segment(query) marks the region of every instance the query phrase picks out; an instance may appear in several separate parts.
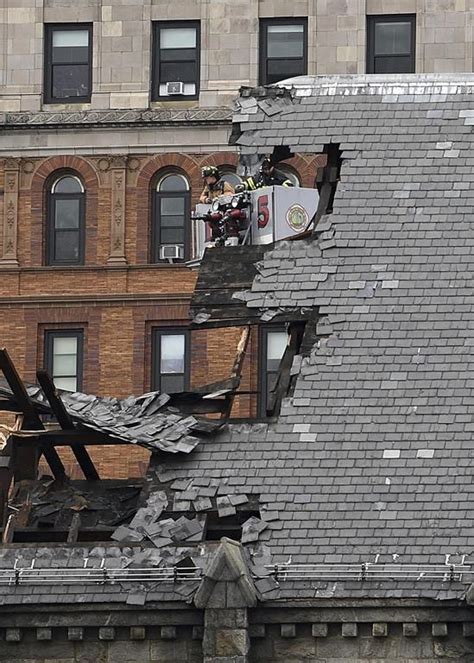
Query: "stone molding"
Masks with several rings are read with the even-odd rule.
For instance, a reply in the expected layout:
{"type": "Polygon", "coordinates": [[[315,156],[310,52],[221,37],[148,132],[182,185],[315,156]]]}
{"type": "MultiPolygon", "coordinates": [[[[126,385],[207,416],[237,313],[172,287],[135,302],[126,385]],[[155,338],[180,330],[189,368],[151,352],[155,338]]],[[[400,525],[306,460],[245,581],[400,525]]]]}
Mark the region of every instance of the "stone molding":
{"type": "Polygon", "coordinates": [[[110,254],[108,261],[108,265],[126,265],[125,248],[125,232],[126,180],[127,156],[115,156],[110,161],[110,166],[112,170],[111,184],[112,188],[111,221],[110,254]]]}
{"type": "Polygon", "coordinates": [[[18,267],[17,245],[18,231],[18,206],[19,184],[20,159],[7,158],[4,165],[5,169],[4,204],[3,235],[3,248],[2,255],[0,259],[0,267],[18,267]]]}
{"type": "Polygon", "coordinates": [[[24,112],[0,114],[0,126],[8,127],[13,126],[19,128],[62,126],[78,127],[89,126],[101,127],[105,125],[114,126],[168,124],[174,125],[205,124],[230,124],[232,117],[232,109],[225,107],[216,108],[123,110],[97,110],[50,112],[24,112]]]}

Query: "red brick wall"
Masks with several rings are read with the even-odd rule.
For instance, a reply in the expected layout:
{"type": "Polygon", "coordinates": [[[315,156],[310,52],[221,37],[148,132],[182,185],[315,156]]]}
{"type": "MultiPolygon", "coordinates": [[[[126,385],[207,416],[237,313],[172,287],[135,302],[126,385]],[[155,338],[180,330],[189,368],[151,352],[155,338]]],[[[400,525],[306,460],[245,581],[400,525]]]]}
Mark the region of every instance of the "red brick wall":
{"type": "MultiPolygon", "coordinates": [[[[188,319],[188,307],[198,273],[180,265],[148,265],[150,235],[151,191],[158,173],[170,170],[181,172],[189,178],[193,205],[198,200],[202,185],[200,173],[204,164],[237,165],[237,154],[230,152],[207,155],[173,153],[155,156],[133,155],[127,159],[125,249],[128,264],[122,267],[107,267],[110,250],[111,182],[110,172],[112,156],[84,157],[67,155],[23,160],[20,165],[18,244],[19,269],[0,268],[0,345],[7,348],[25,381],[35,381],[35,371],[43,365],[44,332],[49,329],[82,327],[85,333],[84,392],[121,397],[149,390],[151,385],[151,329],[163,326],[186,326],[188,319]],[[78,173],[86,188],[86,238],[85,265],[67,268],[44,266],[46,193],[52,178],[63,171],[78,173]]],[[[195,387],[228,377],[242,329],[192,331],[191,386],[195,387]]],[[[143,475],[149,453],[136,447],[96,448],[90,451],[103,477],[122,477],[143,475]]],[[[255,392],[257,388],[257,330],[253,329],[243,370],[241,391],[255,392]]],[[[298,173],[304,186],[313,186],[317,167],[322,164],[322,157],[296,156],[289,163],[298,173]]],[[[232,416],[256,416],[256,396],[249,394],[236,397],[232,416]]],[[[3,218],[2,209],[4,171],[0,161],[0,223],[3,218]]],[[[64,452],[68,465],[78,476],[70,454],[64,452]]]]}

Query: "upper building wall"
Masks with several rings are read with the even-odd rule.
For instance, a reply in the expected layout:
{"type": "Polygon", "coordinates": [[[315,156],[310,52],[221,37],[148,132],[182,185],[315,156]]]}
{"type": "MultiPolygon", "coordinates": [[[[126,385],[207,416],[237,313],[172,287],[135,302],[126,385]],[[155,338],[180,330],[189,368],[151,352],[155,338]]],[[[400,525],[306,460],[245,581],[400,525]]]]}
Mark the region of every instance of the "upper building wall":
{"type": "Polygon", "coordinates": [[[366,15],[407,13],[416,14],[416,73],[472,71],[472,19],[474,0],[296,0],[290,4],[285,0],[183,0],[179,2],[168,0],[51,0],[6,0],[6,6],[0,9],[0,112],[72,109],[113,109],[179,106],[218,106],[229,103],[241,85],[255,85],[258,81],[259,59],[259,20],[263,18],[286,17],[308,17],[308,74],[346,74],[363,73],[366,69],[366,15]],[[90,104],[43,104],[44,24],[89,22],[93,24],[92,98],[90,104]],[[199,20],[201,29],[200,88],[199,101],[151,102],[152,21],[199,20]]]}

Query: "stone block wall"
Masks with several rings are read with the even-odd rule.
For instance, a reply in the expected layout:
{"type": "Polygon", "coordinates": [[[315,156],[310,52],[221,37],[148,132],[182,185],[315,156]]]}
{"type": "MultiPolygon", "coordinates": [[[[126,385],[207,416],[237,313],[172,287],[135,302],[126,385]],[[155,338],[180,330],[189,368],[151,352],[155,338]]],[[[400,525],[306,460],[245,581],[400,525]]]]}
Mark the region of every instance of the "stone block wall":
{"type": "Polygon", "coordinates": [[[178,663],[202,663],[202,626],[195,626],[175,625],[175,626],[87,627],[80,626],[46,627],[19,627],[2,629],[0,644],[0,662],[32,663],[178,663]]]}
{"type": "MultiPolygon", "coordinates": [[[[151,50],[151,21],[196,19],[201,21],[202,46],[200,106],[209,107],[229,104],[241,85],[256,85],[258,78],[259,43],[259,19],[277,17],[308,17],[308,74],[349,74],[365,72],[366,15],[415,13],[417,17],[417,46],[416,71],[420,73],[472,71],[472,0],[295,0],[292,4],[281,0],[134,0],[91,0],[79,3],[69,0],[10,0],[0,11],[0,112],[39,111],[42,107],[44,22],[93,22],[93,96],[90,104],[73,104],[74,109],[146,109],[150,104],[151,50]]],[[[196,106],[195,102],[184,100],[170,105],[183,107],[196,106]]],[[[55,104],[44,109],[58,110],[69,106],[55,104]]],[[[169,107],[169,102],[157,102],[155,106],[169,107]]]]}
{"type": "Polygon", "coordinates": [[[378,601],[378,607],[366,605],[355,608],[342,608],[335,603],[326,602],[326,608],[292,610],[258,608],[249,612],[249,630],[251,641],[248,663],[299,663],[303,661],[321,661],[333,663],[373,661],[413,663],[433,663],[439,660],[462,662],[474,660],[474,625],[472,612],[467,607],[434,605],[422,607],[420,600],[410,606],[407,601],[391,608],[388,600],[378,601]]]}

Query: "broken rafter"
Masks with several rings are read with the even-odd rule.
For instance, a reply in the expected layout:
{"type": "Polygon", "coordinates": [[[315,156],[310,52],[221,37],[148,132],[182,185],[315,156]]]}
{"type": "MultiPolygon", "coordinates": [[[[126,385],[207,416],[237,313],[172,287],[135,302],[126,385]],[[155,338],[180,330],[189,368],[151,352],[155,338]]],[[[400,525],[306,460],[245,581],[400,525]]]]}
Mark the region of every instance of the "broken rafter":
{"type": "Polygon", "coordinates": [[[233,366],[231,372],[230,380],[235,382],[235,385],[232,391],[225,396],[226,408],[221,415],[221,419],[228,419],[231,413],[235,397],[235,392],[240,384],[243,364],[250,337],[250,326],[246,326],[243,330],[238,344],[233,366]]]}
{"type": "MultiPolygon", "coordinates": [[[[40,432],[44,427],[29,397],[24,385],[15,368],[5,348],[0,348],[0,367],[7,381],[15,399],[23,414],[23,427],[27,429],[40,432]]],[[[16,478],[36,478],[38,459],[37,447],[31,450],[27,450],[27,456],[20,458],[14,453],[15,475],[16,478]],[[24,477],[23,475],[25,468],[27,472],[34,476],[24,477]],[[26,468],[23,466],[26,462],[26,468]]],[[[65,476],[65,468],[56,450],[43,445],[41,449],[55,478],[60,479],[65,476]]]]}
{"type": "Polygon", "coordinates": [[[291,379],[291,370],[294,358],[300,347],[304,330],[304,323],[298,322],[290,325],[289,330],[289,337],[287,346],[281,360],[277,380],[275,386],[270,395],[269,404],[267,408],[267,416],[274,416],[280,411],[282,399],[287,395],[290,387],[291,379]]]}
{"type": "MultiPolygon", "coordinates": [[[[37,370],[37,378],[56,418],[62,429],[66,431],[75,430],[75,426],[62,401],[56,390],[54,383],[47,371],[41,370],[37,370]]],[[[80,466],[86,480],[99,480],[100,477],[88,452],[83,446],[71,446],[73,453],[80,466]]]]}
{"type": "Polygon", "coordinates": [[[110,437],[107,434],[87,429],[76,429],[73,430],[51,429],[39,431],[24,431],[12,432],[11,436],[22,445],[29,446],[34,443],[36,439],[40,439],[52,446],[99,445],[104,445],[131,444],[128,441],[110,437]]]}

